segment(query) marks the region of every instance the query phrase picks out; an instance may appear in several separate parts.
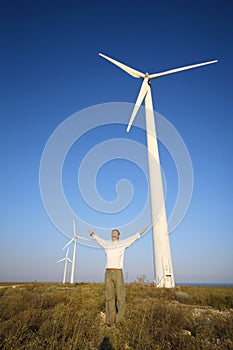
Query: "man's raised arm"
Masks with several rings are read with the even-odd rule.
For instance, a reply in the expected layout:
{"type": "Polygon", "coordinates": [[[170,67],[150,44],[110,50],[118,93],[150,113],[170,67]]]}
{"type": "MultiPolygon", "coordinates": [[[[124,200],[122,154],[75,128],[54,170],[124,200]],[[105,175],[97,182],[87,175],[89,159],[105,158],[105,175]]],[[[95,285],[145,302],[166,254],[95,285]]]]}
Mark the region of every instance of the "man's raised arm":
{"type": "Polygon", "coordinates": [[[94,231],[89,229],[88,231],[91,236],[93,237],[94,233],[94,231]]]}
{"type": "Polygon", "coordinates": [[[96,240],[99,245],[103,248],[106,248],[107,246],[108,241],[107,243],[107,241],[101,238],[94,233],[94,231],[89,229],[88,231],[91,237],[96,240]]]}
{"type": "Polygon", "coordinates": [[[138,232],[132,236],[126,239],[121,241],[122,243],[125,247],[126,248],[127,248],[133,244],[138,238],[140,238],[143,233],[147,231],[148,227],[145,227],[144,229],[138,232]]]}
{"type": "Polygon", "coordinates": [[[140,231],[139,232],[140,236],[145,233],[148,229],[148,227],[146,227],[140,231]]]}

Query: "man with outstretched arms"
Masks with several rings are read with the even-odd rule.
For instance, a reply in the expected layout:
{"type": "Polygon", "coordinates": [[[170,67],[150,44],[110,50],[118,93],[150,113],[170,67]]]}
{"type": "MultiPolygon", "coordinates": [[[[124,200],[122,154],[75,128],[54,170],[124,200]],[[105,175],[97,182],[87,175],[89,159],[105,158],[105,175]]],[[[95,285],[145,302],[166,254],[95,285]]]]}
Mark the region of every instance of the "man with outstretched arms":
{"type": "Polygon", "coordinates": [[[101,247],[105,250],[106,258],[105,285],[106,303],[106,322],[109,326],[115,323],[118,324],[123,320],[125,307],[125,295],[123,273],[123,269],[124,255],[125,249],[134,243],[147,229],[147,227],[127,239],[120,240],[120,232],[116,229],[112,230],[111,240],[105,240],[96,235],[93,230],[88,230],[93,239],[95,239],[101,247]]]}

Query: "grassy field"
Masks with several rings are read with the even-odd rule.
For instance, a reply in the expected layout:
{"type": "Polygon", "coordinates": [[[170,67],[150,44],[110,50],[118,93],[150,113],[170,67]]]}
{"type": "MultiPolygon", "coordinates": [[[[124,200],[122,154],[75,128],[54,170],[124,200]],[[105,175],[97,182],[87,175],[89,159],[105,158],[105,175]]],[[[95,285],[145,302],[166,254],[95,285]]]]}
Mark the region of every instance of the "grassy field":
{"type": "Polygon", "coordinates": [[[201,349],[233,349],[233,288],[219,287],[177,287],[171,290],[159,289],[149,285],[130,284],[126,285],[127,305],[124,324],[120,327],[107,327],[104,322],[105,303],[104,298],[104,285],[84,283],[70,285],[47,283],[7,284],[1,283],[0,288],[0,349],[11,350],[29,349],[34,350],[57,349],[70,350],[104,350],[118,350],[131,349],[135,350],[152,349],[180,349],[184,350],[201,349]]]}

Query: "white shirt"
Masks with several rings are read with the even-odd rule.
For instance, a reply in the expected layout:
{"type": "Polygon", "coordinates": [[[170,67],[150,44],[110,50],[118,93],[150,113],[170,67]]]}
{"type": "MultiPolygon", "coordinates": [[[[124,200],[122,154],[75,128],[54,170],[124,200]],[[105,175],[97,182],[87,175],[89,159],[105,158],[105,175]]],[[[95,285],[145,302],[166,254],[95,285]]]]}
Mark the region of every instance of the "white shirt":
{"type": "Polygon", "coordinates": [[[140,237],[140,233],[136,233],[136,234],[126,239],[122,240],[112,241],[113,240],[108,241],[101,238],[95,234],[92,236],[98,243],[101,247],[105,249],[106,259],[106,268],[114,268],[121,269],[123,268],[124,256],[125,249],[129,247],[131,245],[140,237]]]}

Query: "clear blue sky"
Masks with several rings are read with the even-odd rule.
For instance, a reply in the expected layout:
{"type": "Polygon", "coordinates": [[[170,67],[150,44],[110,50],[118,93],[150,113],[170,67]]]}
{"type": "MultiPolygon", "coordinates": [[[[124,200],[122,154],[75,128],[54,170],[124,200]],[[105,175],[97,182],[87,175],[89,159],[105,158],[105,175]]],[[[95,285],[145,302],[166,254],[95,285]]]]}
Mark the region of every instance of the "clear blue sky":
{"type": "MultiPolygon", "coordinates": [[[[217,64],[164,77],[152,82],[155,109],[172,123],[183,139],[191,156],[194,173],[194,188],[191,204],[183,221],[171,236],[171,245],[176,282],[206,282],[233,283],[233,264],[232,185],[233,171],[232,167],[233,125],[232,91],[233,33],[232,16],[233,4],[229,1],[140,1],[128,2],[120,1],[12,1],[1,5],[0,17],[1,49],[0,81],[1,91],[0,113],[1,117],[1,212],[0,235],[0,281],[61,281],[64,266],[55,262],[66,254],[62,249],[68,239],[53,225],[46,213],[40,196],[39,179],[39,167],[43,150],[51,134],[62,122],[75,113],[94,105],[112,102],[135,102],[140,83],[98,56],[97,52],[102,52],[142,71],[157,72],[181,66],[216,59],[220,59],[217,64]]],[[[153,274],[151,236],[151,231],[126,252],[125,267],[129,282],[144,273],[152,282],[153,274]]],[[[76,281],[103,281],[103,275],[105,258],[102,250],[79,245],[76,275],[76,281]]],[[[97,182],[98,190],[106,200],[113,200],[115,195],[116,169],[121,169],[123,176],[136,184],[143,183],[142,173],[124,160],[104,166],[97,182]]],[[[76,177],[78,162],[76,155],[81,157],[75,146],[64,165],[64,186],[70,205],[80,205],[89,223],[93,218],[79,198],[76,177]]],[[[100,130],[83,141],[82,156],[106,137],[123,137],[122,130],[112,128],[108,130],[100,130]]],[[[146,195],[142,192],[136,194],[134,201],[140,204],[146,195]]],[[[72,225],[70,221],[70,231],[66,235],[71,235],[72,225]]],[[[166,163],[166,155],[160,159],[166,163]]],[[[98,225],[104,225],[100,218],[98,225]]]]}

